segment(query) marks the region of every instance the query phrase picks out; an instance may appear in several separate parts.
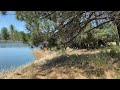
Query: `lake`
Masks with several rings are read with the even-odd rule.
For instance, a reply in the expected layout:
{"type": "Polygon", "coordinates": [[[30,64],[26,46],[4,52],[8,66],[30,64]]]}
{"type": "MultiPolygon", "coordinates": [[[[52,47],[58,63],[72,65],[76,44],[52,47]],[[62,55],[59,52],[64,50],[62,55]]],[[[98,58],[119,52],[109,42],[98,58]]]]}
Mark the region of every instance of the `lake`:
{"type": "Polygon", "coordinates": [[[35,57],[32,53],[32,50],[34,50],[27,45],[19,42],[14,43],[16,42],[12,43],[14,42],[9,43],[11,42],[6,43],[8,42],[3,42],[1,43],[0,41],[0,70],[7,70],[13,68],[20,67],[18,66],[24,65],[31,62],[31,61],[35,59],[35,57]]]}

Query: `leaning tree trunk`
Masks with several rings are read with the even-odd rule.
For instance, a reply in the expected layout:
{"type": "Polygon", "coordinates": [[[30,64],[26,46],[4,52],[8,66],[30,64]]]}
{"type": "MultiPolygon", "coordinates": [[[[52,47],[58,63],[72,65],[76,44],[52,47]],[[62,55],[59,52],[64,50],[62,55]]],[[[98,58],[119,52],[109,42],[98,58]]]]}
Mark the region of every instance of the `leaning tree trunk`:
{"type": "Polygon", "coordinates": [[[117,24],[117,28],[118,36],[118,41],[117,45],[119,45],[120,39],[120,23],[118,26],[117,24]]]}

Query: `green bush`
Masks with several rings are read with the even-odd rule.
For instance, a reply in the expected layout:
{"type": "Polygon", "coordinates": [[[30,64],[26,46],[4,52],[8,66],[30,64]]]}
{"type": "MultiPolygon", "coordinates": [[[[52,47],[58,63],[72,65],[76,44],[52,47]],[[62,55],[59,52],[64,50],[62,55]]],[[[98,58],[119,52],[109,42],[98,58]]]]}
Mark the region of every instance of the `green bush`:
{"type": "Polygon", "coordinates": [[[120,55],[120,46],[113,46],[110,48],[110,52],[109,53],[112,58],[118,58],[120,55]]]}

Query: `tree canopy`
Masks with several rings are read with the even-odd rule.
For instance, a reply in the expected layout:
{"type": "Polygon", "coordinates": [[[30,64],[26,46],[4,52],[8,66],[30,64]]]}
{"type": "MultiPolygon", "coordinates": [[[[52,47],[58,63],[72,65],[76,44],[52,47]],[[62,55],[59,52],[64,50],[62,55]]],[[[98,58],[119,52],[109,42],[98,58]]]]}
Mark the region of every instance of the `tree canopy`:
{"type": "MultiPolygon", "coordinates": [[[[37,46],[40,45],[41,42],[48,41],[49,43],[48,47],[49,45],[50,47],[52,43],[53,44],[60,47],[62,46],[65,48],[73,43],[78,37],[80,35],[83,33],[89,34],[87,35],[90,36],[91,31],[95,30],[97,27],[100,31],[103,29],[104,29],[113,24],[116,25],[119,38],[120,36],[120,27],[119,22],[120,12],[118,11],[16,11],[16,18],[21,21],[25,21],[27,30],[29,31],[29,35],[27,36],[30,36],[29,41],[32,44],[37,46]],[[54,40],[54,44],[53,42],[54,40]],[[50,40],[51,39],[53,40],[50,40]]],[[[2,14],[6,14],[6,12],[1,12],[2,14]]],[[[119,40],[120,42],[120,39],[119,40]]]]}

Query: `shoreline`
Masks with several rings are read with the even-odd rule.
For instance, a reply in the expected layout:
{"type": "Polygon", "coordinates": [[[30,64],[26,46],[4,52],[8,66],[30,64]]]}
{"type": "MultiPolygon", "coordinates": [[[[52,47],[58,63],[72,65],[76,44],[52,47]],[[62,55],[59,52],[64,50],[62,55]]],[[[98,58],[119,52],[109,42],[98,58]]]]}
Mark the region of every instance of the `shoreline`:
{"type": "Polygon", "coordinates": [[[33,51],[33,54],[37,55],[37,59],[32,61],[31,63],[24,65],[14,70],[9,71],[4,73],[3,76],[1,73],[0,78],[3,79],[104,79],[115,79],[120,78],[120,72],[119,72],[115,70],[119,69],[119,68],[115,62],[115,64],[111,64],[113,63],[111,58],[110,63],[109,61],[107,65],[105,60],[105,62],[103,62],[104,56],[107,58],[104,59],[109,59],[108,55],[107,57],[103,54],[102,54],[103,56],[99,56],[99,55],[101,51],[99,50],[76,50],[68,49],[65,51],[59,51],[41,50],[37,50],[33,51]],[[78,61],[74,61],[75,59],[77,60],[78,58],[78,61]],[[97,55],[98,58],[96,58],[97,55]],[[101,60],[98,59],[100,58],[101,60]],[[95,58],[94,56],[95,55],[95,58]]]}

